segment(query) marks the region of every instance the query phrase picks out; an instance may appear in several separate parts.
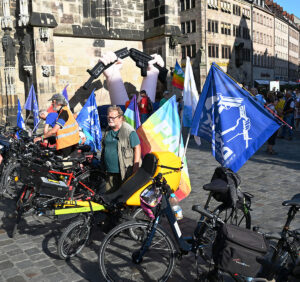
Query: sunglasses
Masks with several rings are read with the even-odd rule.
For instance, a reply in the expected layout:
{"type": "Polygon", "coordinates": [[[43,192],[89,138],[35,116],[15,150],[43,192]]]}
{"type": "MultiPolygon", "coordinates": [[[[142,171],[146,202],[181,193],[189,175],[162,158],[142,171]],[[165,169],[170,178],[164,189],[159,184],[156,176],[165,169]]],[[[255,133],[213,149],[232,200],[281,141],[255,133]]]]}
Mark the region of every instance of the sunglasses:
{"type": "Polygon", "coordinates": [[[111,117],[107,116],[107,119],[110,120],[115,120],[115,119],[120,117],[122,115],[119,115],[115,117],[111,117]]]}

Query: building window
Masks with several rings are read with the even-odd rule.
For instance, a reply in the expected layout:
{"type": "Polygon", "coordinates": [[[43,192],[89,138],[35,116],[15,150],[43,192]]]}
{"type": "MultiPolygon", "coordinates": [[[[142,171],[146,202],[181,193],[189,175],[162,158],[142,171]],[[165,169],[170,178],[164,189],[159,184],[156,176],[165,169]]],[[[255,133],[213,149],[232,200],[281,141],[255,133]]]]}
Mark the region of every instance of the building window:
{"type": "Polygon", "coordinates": [[[196,22],[194,19],[193,21],[183,22],[181,24],[181,28],[182,34],[194,32],[196,32],[196,22]]]}
{"type": "Polygon", "coordinates": [[[182,58],[183,59],[187,58],[186,57],[186,50],[185,46],[181,46],[182,58]]]}
{"type": "Polygon", "coordinates": [[[230,46],[222,45],[222,58],[225,59],[231,59],[231,50],[230,46]]]}
{"type": "Polygon", "coordinates": [[[186,33],[190,33],[191,32],[190,27],[190,22],[186,22],[186,33]]]}
{"type": "Polygon", "coordinates": [[[196,44],[191,44],[193,45],[188,45],[182,46],[182,59],[185,59],[188,55],[188,57],[193,58],[196,56],[196,44]]]}
{"type": "Polygon", "coordinates": [[[195,0],[191,0],[191,8],[195,8],[195,0]]]}
{"type": "Polygon", "coordinates": [[[184,0],[180,0],[180,3],[181,11],[184,11],[185,9],[184,0]]]}
{"type": "Polygon", "coordinates": [[[218,33],[218,21],[208,20],[208,32],[218,33]]]}
{"type": "Polygon", "coordinates": [[[243,8],[243,17],[248,18],[246,19],[250,19],[250,10],[248,9],[243,8]]]}
{"type": "Polygon", "coordinates": [[[229,2],[225,1],[221,1],[221,9],[222,11],[227,13],[231,13],[231,4],[229,2]]]}
{"type": "Polygon", "coordinates": [[[233,4],[233,14],[239,16],[241,15],[241,7],[235,4],[233,4]]]}
{"type": "Polygon", "coordinates": [[[96,18],[97,16],[98,8],[100,8],[98,1],[94,0],[83,0],[82,6],[83,8],[83,17],[86,18],[96,18]]]}
{"type": "Polygon", "coordinates": [[[190,45],[186,45],[186,56],[191,57],[191,46],[190,45]]]}
{"type": "Polygon", "coordinates": [[[186,0],[186,10],[190,9],[190,0],[186,0]]]}
{"type": "Polygon", "coordinates": [[[208,8],[213,9],[218,9],[218,0],[207,0],[208,8]]]}
{"type": "Polygon", "coordinates": [[[239,26],[233,25],[233,36],[237,37],[241,37],[241,27],[239,26]]]}
{"type": "Polygon", "coordinates": [[[229,24],[222,22],[221,25],[221,33],[227,35],[231,35],[231,24],[229,24]]]}
{"type": "Polygon", "coordinates": [[[181,30],[182,34],[183,34],[187,33],[185,31],[185,24],[183,21],[181,24],[181,30]]]}
{"type": "Polygon", "coordinates": [[[191,32],[196,32],[196,22],[197,21],[193,20],[191,22],[191,32]]]}
{"type": "Polygon", "coordinates": [[[192,58],[196,57],[196,44],[192,44],[191,47],[192,48],[191,53],[192,58]]]}
{"type": "Polygon", "coordinates": [[[219,58],[219,45],[215,44],[208,44],[208,57],[213,58],[219,58]]]}

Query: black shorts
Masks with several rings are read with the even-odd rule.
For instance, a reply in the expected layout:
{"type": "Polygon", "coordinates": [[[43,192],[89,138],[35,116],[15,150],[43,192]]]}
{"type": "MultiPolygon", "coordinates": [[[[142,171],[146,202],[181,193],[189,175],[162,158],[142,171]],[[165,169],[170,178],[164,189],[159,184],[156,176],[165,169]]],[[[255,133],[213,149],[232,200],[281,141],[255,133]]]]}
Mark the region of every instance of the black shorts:
{"type": "Polygon", "coordinates": [[[79,144],[74,144],[76,145],[73,145],[69,147],[64,148],[59,150],[57,150],[57,154],[62,155],[64,158],[67,157],[73,152],[77,149],[78,145],[79,144]]]}

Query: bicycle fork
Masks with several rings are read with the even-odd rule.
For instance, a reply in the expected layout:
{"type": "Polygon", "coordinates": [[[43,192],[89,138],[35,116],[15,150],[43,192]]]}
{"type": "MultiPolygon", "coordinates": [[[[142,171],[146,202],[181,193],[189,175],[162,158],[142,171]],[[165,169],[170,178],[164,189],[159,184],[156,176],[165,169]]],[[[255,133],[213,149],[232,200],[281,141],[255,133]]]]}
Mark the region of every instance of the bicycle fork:
{"type": "Polygon", "coordinates": [[[152,224],[150,231],[147,236],[145,241],[143,243],[141,248],[137,251],[132,254],[132,262],[136,264],[140,264],[142,262],[144,254],[146,253],[150,246],[152,242],[152,240],[156,231],[156,228],[158,224],[160,217],[161,216],[157,216],[155,220],[152,224]]]}

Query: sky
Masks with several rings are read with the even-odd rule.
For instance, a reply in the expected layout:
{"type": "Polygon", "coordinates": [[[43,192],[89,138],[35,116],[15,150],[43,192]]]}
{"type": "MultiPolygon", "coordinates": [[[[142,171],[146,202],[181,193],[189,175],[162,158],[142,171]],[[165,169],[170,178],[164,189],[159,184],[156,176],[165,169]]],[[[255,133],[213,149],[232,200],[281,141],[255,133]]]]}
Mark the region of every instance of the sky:
{"type": "Polygon", "coordinates": [[[273,0],[273,2],[275,2],[282,7],[283,7],[284,11],[286,11],[290,14],[293,14],[299,18],[300,18],[300,0],[273,0]]]}

